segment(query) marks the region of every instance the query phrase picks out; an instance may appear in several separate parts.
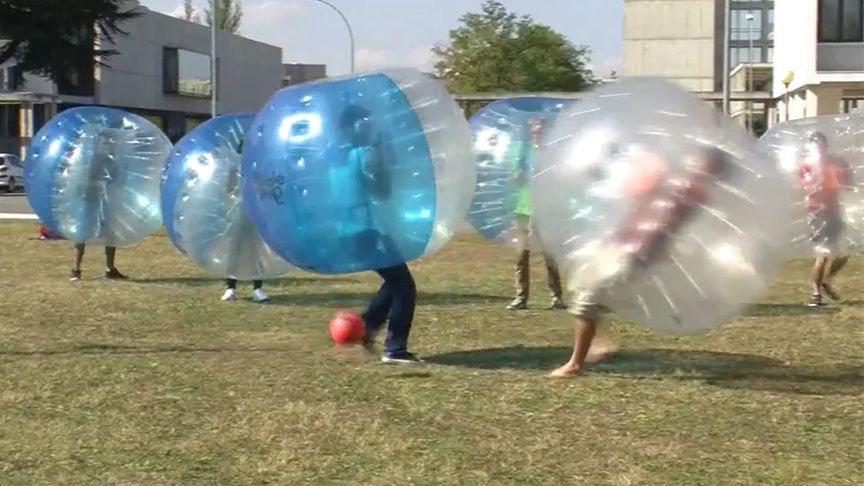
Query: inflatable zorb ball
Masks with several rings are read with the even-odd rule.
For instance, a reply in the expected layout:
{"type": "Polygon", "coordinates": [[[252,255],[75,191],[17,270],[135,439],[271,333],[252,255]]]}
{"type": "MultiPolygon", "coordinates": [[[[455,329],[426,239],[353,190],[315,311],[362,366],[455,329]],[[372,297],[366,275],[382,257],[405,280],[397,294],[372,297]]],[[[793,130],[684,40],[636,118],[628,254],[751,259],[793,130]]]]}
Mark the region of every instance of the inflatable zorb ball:
{"type": "Polygon", "coordinates": [[[437,81],[414,70],[394,70],[355,75],[285,88],[276,93],[258,114],[247,136],[243,156],[243,191],[250,214],[265,242],[287,261],[310,271],[333,274],[384,268],[410,261],[441,248],[465,219],[474,188],[475,175],[469,127],[453,99],[437,81]]]}
{"type": "Polygon", "coordinates": [[[42,222],[50,231],[74,242],[120,247],[132,245],[144,239],[160,226],[159,184],[160,174],[171,149],[171,144],[161,130],[143,117],[117,109],[98,107],[81,107],[64,111],[47,122],[34,138],[27,152],[24,180],[29,202],[42,222]]]}
{"type": "Polygon", "coordinates": [[[241,191],[241,154],[244,137],[254,118],[254,114],[233,114],[214,118],[200,125],[178,142],[163,174],[161,196],[163,218],[168,235],[177,249],[212,275],[240,280],[253,280],[277,277],[289,272],[293,267],[279,257],[264,243],[244,209],[241,191]]]}
{"type": "Polygon", "coordinates": [[[793,189],[792,215],[793,223],[789,249],[790,255],[801,256],[815,253],[822,256],[842,254],[849,250],[861,252],[864,245],[864,113],[841,115],[829,115],[784,122],[777,125],[763,135],[759,143],[771,154],[793,189]]]}
{"type": "Polygon", "coordinates": [[[667,81],[653,78],[629,78],[594,91],[562,113],[548,137],[535,171],[533,186],[535,219],[546,250],[553,254],[565,273],[576,300],[573,307],[592,311],[597,302],[628,318],[655,329],[672,333],[691,333],[717,326],[722,320],[736,314],[771,282],[780,264],[781,235],[788,230],[789,189],[776,166],[764,160],[751,136],[695,97],[667,81]]]}
{"type": "Polygon", "coordinates": [[[488,105],[476,113],[469,122],[472,131],[477,177],[475,192],[467,218],[474,228],[488,240],[524,246],[530,242],[524,241],[525,232],[530,231],[529,221],[532,212],[530,189],[531,172],[544,132],[551,127],[557,115],[571,100],[539,97],[526,97],[499,100],[488,105]]]}

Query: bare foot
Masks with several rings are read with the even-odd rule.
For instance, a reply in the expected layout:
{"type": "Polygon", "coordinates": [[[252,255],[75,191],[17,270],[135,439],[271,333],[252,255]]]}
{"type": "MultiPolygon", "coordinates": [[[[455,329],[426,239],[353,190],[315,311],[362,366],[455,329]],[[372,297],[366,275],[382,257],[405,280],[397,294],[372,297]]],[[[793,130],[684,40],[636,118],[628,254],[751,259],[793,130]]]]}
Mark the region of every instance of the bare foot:
{"type": "Polygon", "coordinates": [[[548,376],[557,378],[562,377],[576,377],[582,375],[582,371],[580,367],[568,363],[550,372],[548,376]]]}
{"type": "Polygon", "coordinates": [[[608,359],[619,349],[617,344],[610,339],[602,336],[597,336],[593,342],[586,357],[586,362],[591,363],[596,363],[608,359]]]}

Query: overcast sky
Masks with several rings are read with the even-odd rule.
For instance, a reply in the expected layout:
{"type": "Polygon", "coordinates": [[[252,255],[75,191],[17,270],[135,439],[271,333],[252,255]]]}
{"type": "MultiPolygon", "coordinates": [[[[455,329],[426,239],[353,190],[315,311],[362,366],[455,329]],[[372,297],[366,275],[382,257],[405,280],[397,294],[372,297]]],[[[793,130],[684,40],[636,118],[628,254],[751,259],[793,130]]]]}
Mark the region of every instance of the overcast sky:
{"type": "MultiPolygon", "coordinates": [[[[466,12],[479,10],[482,0],[329,0],[343,11],[353,26],[356,42],[358,68],[412,66],[429,71],[434,63],[430,48],[435,44],[447,40],[449,30],[457,26],[459,17],[466,12]]],[[[346,29],[337,14],[315,0],[242,0],[244,12],[241,35],[282,47],[284,62],[327,63],[329,75],[347,73],[349,66],[348,39],[346,29]]],[[[591,62],[598,75],[605,76],[612,70],[620,70],[623,0],[503,0],[503,4],[514,13],[531,15],[536,21],[549,25],[569,38],[573,43],[591,46],[591,62]]],[[[153,10],[178,16],[182,14],[182,0],[140,0],[144,5],[153,10]]],[[[195,6],[203,9],[207,0],[192,0],[195,6]]]]}

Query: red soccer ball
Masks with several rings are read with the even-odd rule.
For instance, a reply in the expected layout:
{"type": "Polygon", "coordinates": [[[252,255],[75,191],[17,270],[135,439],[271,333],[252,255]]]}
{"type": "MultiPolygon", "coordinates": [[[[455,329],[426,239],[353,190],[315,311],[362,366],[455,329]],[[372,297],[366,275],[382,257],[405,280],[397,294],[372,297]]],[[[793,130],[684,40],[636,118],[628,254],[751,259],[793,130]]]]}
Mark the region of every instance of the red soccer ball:
{"type": "Polygon", "coordinates": [[[336,312],[329,324],[329,329],[331,337],[335,343],[340,344],[359,343],[365,336],[365,326],[363,320],[357,313],[347,310],[336,312]]]}

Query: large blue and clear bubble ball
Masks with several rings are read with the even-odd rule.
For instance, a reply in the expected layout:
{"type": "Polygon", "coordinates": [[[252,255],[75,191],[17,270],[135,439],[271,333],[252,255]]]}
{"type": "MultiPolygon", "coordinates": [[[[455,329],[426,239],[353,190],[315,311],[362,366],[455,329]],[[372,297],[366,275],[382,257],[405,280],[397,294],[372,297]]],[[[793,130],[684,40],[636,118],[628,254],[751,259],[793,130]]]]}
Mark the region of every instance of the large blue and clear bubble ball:
{"type": "Polygon", "coordinates": [[[160,174],[171,150],[170,142],[160,129],[143,117],[121,110],[102,107],[81,107],[64,111],[53,118],[36,134],[29,148],[25,163],[25,184],[29,202],[40,219],[51,231],[77,243],[89,243],[120,247],[131,245],[143,240],[162,224],[159,196],[160,174]]]}
{"type": "Polygon", "coordinates": [[[544,245],[564,269],[577,305],[597,302],[636,322],[669,333],[690,333],[710,328],[740,311],[770,283],[780,265],[782,236],[788,227],[789,188],[776,166],[765,160],[752,137],[702,101],[670,82],[652,78],[627,78],[594,91],[562,113],[547,138],[533,176],[534,215],[544,245]]]}
{"type": "Polygon", "coordinates": [[[530,190],[530,177],[544,132],[551,127],[558,114],[571,100],[542,97],[523,97],[500,100],[489,104],[476,113],[469,122],[472,131],[477,177],[476,188],[469,212],[468,218],[473,227],[488,240],[522,246],[531,242],[525,241],[526,233],[530,234],[531,199],[530,190]]]}
{"type": "Polygon", "coordinates": [[[254,118],[254,114],[233,114],[214,118],[197,127],[178,142],[165,168],[162,179],[161,199],[163,219],[170,239],[178,250],[212,275],[240,280],[267,279],[287,274],[293,267],[273,252],[261,238],[244,208],[241,190],[241,154],[245,135],[254,118]]]}
{"type": "Polygon", "coordinates": [[[864,114],[829,115],[789,121],[774,126],[760,138],[760,143],[778,165],[789,182],[794,194],[791,217],[793,221],[792,232],[789,238],[789,254],[796,256],[811,255],[835,255],[864,249],[864,114]]]}
{"type": "Polygon", "coordinates": [[[265,241],[282,257],[301,268],[321,273],[343,273],[383,268],[410,261],[441,248],[464,222],[474,187],[475,177],[470,132],[466,121],[452,97],[436,80],[415,70],[390,70],[326,80],[283,89],[273,96],[257,116],[247,136],[243,164],[244,196],[252,218],[265,241]]]}

